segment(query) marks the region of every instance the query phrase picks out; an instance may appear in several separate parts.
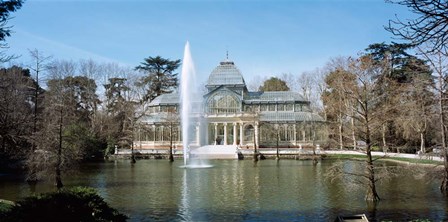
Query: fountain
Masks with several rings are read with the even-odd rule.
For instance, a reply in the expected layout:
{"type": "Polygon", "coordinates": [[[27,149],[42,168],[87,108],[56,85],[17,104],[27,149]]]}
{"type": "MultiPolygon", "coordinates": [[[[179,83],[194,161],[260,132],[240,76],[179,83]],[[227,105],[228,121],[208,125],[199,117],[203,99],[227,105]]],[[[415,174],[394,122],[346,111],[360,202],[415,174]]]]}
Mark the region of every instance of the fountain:
{"type": "Polygon", "coordinates": [[[195,139],[192,127],[195,127],[198,119],[194,119],[193,114],[193,100],[199,98],[194,95],[199,95],[197,86],[196,85],[196,75],[193,61],[191,55],[189,42],[187,42],[185,46],[182,67],[180,82],[180,100],[181,116],[182,134],[183,150],[184,164],[181,168],[209,168],[213,166],[208,164],[203,160],[196,158],[190,156],[190,146],[195,139]]]}

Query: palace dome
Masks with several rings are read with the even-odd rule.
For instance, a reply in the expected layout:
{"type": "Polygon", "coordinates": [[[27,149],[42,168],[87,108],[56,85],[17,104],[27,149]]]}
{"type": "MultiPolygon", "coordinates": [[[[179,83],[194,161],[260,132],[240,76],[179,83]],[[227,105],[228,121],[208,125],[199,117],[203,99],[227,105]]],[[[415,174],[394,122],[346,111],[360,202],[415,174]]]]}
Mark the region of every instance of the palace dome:
{"type": "Polygon", "coordinates": [[[239,70],[235,65],[233,61],[226,60],[219,63],[221,64],[217,66],[211,73],[208,80],[207,85],[208,86],[233,85],[233,86],[238,85],[245,85],[245,82],[243,77],[240,71],[239,70]]]}

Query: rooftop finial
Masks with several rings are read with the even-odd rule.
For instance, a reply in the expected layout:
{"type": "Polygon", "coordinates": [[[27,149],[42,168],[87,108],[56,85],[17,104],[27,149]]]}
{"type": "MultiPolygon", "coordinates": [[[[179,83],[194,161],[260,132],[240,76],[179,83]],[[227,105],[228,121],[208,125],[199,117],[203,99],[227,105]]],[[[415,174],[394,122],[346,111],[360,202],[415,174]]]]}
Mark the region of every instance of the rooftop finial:
{"type": "Polygon", "coordinates": [[[223,61],[219,63],[222,65],[234,65],[234,64],[233,62],[229,60],[229,52],[227,48],[226,51],[226,59],[223,61]]]}

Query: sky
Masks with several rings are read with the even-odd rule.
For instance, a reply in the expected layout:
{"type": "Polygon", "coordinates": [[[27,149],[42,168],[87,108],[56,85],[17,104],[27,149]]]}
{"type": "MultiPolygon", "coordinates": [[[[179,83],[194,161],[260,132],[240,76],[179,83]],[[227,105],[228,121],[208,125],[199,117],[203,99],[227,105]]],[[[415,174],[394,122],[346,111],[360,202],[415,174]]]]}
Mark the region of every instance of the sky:
{"type": "Polygon", "coordinates": [[[99,62],[115,62],[125,66],[135,67],[147,57],[159,55],[173,60],[182,59],[185,43],[189,41],[197,75],[204,80],[216,66],[228,56],[240,70],[247,81],[258,76],[262,77],[279,76],[284,73],[298,74],[323,67],[331,58],[339,56],[355,56],[372,43],[399,41],[384,29],[389,20],[397,17],[406,18],[412,16],[405,7],[387,3],[381,0],[205,0],[27,0],[19,11],[15,12],[8,24],[12,26],[13,34],[6,40],[10,47],[6,53],[21,55],[16,61],[25,64],[30,62],[28,50],[36,49],[57,59],[69,60],[92,59],[99,62]]]}

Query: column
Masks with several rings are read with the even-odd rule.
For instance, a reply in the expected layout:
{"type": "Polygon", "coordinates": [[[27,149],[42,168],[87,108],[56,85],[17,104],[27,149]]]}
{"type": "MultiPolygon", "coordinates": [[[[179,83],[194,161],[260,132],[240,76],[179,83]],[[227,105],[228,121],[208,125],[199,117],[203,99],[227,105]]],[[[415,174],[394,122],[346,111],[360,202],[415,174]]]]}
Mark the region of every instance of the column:
{"type": "Polygon", "coordinates": [[[214,139],[213,137],[214,141],[214,144],[217,145],[219,144],[216,144],[216,140],[218,136],[218,131],[217,133],[218,129],[218,123],[214,123],[214,139]]]}
{"type": "Polygon", "coordinates": [[[237,145],[237,123],[233,123],[233,145],[237,145]]]}
{"type": "MultiPolygon", "coordinates": [[[[163,142],[164,140],[164,126],[161,126],[161,141],[163,142]]],[[[162,144],[163,144],[163,143],[162,143],[162,144]]]]}
{"type": "Polygon", "coordinates": [[[285,135],[285,139],[284,137],[285,141],[289,141],[288,132],[288,124],[284,124],[284,127],[285,131],[284,129],[285,135]]]}
{"type": "Polygon", "coordinates": [[[224,123],[224,143],[222,144],[227,145],[227,123],[224,123]]]}
{"type": "Polygon", "coordinates": [[[243,124],[242,122],[238,124],[240,124],[240,145],[241,147],[244,143],[243,144],[244,139],[243,124]]]}
{"type": "Polygon", "coordinates": [[[294,130],[293,128],[294,132],[293,138],[295,147],[297,144],[297,134],[296,136],[297,132],[296,126],[298,125],[294,124],[294,130]]]}
{"type": "Polygon", "coordinates": [[[157,141],[156,140],[156,129],[155,125],[152,125],[153,133],[153,142],[157,141]]]}

